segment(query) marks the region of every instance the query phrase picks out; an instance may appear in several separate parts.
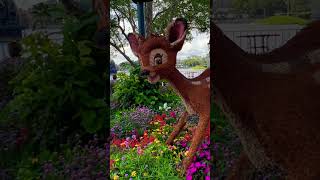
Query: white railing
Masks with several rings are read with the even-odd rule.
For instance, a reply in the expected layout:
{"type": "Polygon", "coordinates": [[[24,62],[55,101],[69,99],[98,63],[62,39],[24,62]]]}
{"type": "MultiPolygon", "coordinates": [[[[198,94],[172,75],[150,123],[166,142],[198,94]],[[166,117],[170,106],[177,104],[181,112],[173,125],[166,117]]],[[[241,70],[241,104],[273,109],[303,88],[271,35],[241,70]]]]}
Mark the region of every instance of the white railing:
{"type": "Polygon", "coordinates": [[[204,70],[200,70],[186,69],[178,69],[184,76],[190,79],[190,78],[194,78],[200,75],[205,69],[204,70]]]}

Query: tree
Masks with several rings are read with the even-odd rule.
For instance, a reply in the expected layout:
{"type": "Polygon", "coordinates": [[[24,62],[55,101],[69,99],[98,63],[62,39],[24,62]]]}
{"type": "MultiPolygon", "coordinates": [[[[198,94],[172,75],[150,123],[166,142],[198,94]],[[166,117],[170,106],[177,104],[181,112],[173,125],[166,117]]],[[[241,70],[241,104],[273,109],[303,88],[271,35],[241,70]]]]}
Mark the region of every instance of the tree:
{"type": "Polygon", "coordinates": [[[286,6],[284,2],[284,0],[233,0],[232,5],[233,8],[237,11],[241,13],[245,13],[253,17],[254,17],[259,14],[262,14],[261,12],[263,11],[263,15],[264,14],[268,16],[274,14],[274,12],[281,11],[285,12],[284,11],[286,10],[286,6]]]}
{"type": "Polygon", "coordinates": [[[232,6],[236,11],[241,13],[245,13],[253,17],[259,14],[263,14],[261,12],[263,11],[267,16],[271,16],[279,12],[288,12],[288,14],[295,14],[307,11],[308,10],[307,5],[307,0],[233,0],[232,2],[232,6]]]}
{"type": "Polygon", "coordinates": [[[196,56],[192,56],[194,57],[191,57],[187,59],[182,62],[184,66],[188,67],[201,66],[207,67],[208,66],[208,62],[202,57],[196,56]]]}
{"type": "MultiPolygon", "coordinates": [[[[210,7],[209,9],[210,0],[186,0],[182,1],[178,0],[154,0],[152,6],[148,6],[148,13],[151,7],[153,14],[152,12],[151,28],[152,32],[158,34],[162,33],[165,28],[170,21],[175,17],[183,17],[188,20],[191,29],[196,29],[202,32],[205,32],[209,30],[209,15],[210,7]]],[[[128,44],[128,38],[127,36],[128,32],[137,32],[136,4],[135,4],[130,0],[120,0],[118,1],[110,1],[110,7],[111,11],[110,16],[111,23],[110,34],[110,45],[112,49],[118,52],[132,65],[134,65],[133,61],[127,54],[124,47],[128,44]]],[[[189,34],[188,39],[191,38],[189,34]]]]}

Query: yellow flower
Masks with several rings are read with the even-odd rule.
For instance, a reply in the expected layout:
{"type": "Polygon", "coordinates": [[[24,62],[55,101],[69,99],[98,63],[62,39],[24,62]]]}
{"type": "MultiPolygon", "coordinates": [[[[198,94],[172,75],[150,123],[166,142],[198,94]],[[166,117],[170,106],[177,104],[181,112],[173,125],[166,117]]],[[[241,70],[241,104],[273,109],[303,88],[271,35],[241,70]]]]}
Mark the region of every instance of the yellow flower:
{"type": "Polygon", "coordinates": [[[155,139],[155,143],[159,143],[160,141],[157,139],[155,139]]]}
{"type": "Polygon", "coordinates": [[[36,158],[32,158],[31,162],[32,160],[32,164],[34,164],[38,162],[38,159],[36,158]]]}
{"type": "Polygon", "coordinates": [[[132,177],[135,177],[136,175],[136,171],[133,171],[131,174],[132,177]]]}
{"type": "Polygon", "coordinates": [[[143,173],[143,176],[148,176],[148,173],[143,173]]]}
{"type": "Polygon", "coordinates": [[[187,151],[183,154],[186,156],[188,155],[189,151],[187,151]]]}
{"type": "Polygon", "coordinates": [[[119,176],[117,175],[116,174],[113,178],[113,180],[119,180],[119,176]]]}

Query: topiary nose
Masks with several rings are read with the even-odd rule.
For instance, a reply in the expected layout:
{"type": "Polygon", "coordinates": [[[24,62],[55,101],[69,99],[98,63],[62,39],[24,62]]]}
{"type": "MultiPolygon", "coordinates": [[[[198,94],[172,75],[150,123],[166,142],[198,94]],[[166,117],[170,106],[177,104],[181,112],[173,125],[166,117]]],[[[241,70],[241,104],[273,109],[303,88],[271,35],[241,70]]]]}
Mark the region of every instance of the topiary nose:
{"type": "Polygon", "coordinates": [[[143,70],[140,72],[140,76],[146,76],[150,74],[150,71],[148,70],[143,70]]]}

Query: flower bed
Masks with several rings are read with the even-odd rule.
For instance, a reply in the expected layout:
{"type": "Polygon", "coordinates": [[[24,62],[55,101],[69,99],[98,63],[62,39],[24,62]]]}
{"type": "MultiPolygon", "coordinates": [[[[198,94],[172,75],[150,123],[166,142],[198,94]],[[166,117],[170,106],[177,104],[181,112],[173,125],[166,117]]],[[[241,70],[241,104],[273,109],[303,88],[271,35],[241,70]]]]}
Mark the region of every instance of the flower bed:
{"type": "Polygon", "coordinates": [[[144,131],[143,135],[139,135],[138,130],[133,130],[131,134],[124,138],[121,138],[120,134],[113,132],[112,137],[110,157],[110,178],[115,180],[118,179],[141,179],[145,178],[178,179],[210,179],[209,174],[209,167],[211,158],[209,148],[210,141],[209,138],[209,134],[207,134],[206,139],[198,149],[197,153],[193,161],[186,174],[182,174],[180,170],[182,161],[188,151],[192,137],[192,131],[195,129],[190,127],[185,129],[174,141],[174,145],[170,146],[166,145],[165,142],[170,134],[173,130],[173,124],[176,123],[176,115],[173,111],[160,115],[155,115],[149,123],[148,128],[144,131]]]}

